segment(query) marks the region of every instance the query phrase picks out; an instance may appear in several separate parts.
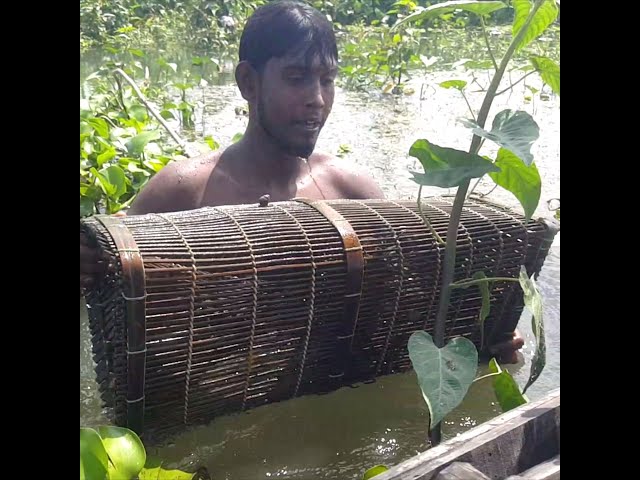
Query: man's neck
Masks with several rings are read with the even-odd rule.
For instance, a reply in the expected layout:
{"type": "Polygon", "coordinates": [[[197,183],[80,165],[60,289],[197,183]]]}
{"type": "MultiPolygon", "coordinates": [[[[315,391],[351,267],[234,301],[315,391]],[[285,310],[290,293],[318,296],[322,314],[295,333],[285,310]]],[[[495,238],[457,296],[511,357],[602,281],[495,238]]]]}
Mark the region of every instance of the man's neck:
{"type": "Polygon", "coordinates": [[[297,156],[284,152],[280,146],[258,125],[250,121],[244,136],[235,146],[235,155],[234,167],[257,183],[270,185],[285,186],[296,181],[305,160],[297,156]]]}

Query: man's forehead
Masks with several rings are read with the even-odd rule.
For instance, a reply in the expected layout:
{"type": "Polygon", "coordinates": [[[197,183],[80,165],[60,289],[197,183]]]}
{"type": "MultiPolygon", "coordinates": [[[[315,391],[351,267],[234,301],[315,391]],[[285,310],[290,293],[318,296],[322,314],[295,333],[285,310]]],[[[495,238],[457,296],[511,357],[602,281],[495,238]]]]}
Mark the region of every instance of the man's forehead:
{"type": "Polygon", "coordinates": [[[318,52],[314,52],[310,57],[309,53],[309,49],[299,49],[289,53],[282,57],[278,58],[278,65],[282,68],[286,68],[291,67],[309,69],[313,70],[324,69],[332,70],[337,68],[337,60],[330,55],[323,55],[318,52]]]}

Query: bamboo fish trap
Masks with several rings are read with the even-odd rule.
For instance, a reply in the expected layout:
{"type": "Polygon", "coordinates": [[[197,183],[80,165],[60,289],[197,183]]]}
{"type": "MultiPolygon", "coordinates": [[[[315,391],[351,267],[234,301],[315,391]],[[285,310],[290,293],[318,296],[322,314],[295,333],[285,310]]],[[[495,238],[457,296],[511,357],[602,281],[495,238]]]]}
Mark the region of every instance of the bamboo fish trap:
{"type": "MultiPolygon", "coordinates": [[[[246,205],[203,208],[191,211],[126,217],[96,216],[81,221],[81,230],[98,245],[114,266],[87,298],[96,372],[103,403],[114,413],[114,422],[142,433],[207,422],[216,416],[298,396],[326,391],[412,368],[406,348],[409,336],[420,328],[432,332],[437,309],[444,248],[435,242],[413,201],[365,200],[310,201],[298,199],[264,206],[246,205]]],[[[558,226],[543,220],[525,222],[522,216],[497,205],[471,198],[464,209],[459,234],[455,279],[467,278],[482,270],[487,276],[517,277],[523,263],[530,275],[539,273],[558,226]]],[[[523,308],[522,291],[516,282],[491,283],[491,312],[485,323],[485,343],[503,341],[515,329],[523,308]]],[[[446,336],[463,335],[479,346],[480,334],[477,320],[482,300],[478,288],[453,290],[447,318],[446,336]]],[[[436,197],[423,203],[423,211],[439,234],[444,237],[453,199],[436,197]]]]}

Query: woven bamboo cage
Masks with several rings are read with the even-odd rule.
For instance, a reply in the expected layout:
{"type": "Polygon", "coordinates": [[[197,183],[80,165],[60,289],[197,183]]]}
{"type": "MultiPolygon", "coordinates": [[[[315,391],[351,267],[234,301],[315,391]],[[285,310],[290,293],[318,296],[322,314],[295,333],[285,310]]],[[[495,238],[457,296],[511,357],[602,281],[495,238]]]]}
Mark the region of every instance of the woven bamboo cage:
{"type": "MultiPolygon", "coordinates": [[[[183,212],[124,217],[96,216],[81,221],[81,231],[94,240],[113,266],[87,298],[97,379],[104,405],[114,414],[114,422],[142,433],[207,422],[216,416],[298,396],[329,391],[411,368],[406,346],[410,335],[419,328],[432,332],[438,304],[444,248],[436,243],[413,201],[365,200],[306,201],[299,199],[262,206],[250,205],[211,207],[183,212]]],[[[497,205],[471,198],[463,209],[457,249],[456,279],[468,278],[478,271],[494,277],[517,277],[522,264],[530,275],[538,274],[558,227],[544,220],[525,222],[522,216],[497,205]]],[[[516,327],[523,308],[522,291],[516,282],[491,283],[491,312],[485,323],[485,344],[505,340],[516,327]]],[[[462,335],[479,345],[481,336],[477,320],[481,304],[479,288],[454,289],[448,311],[446,337],[462,335]]],[[[444,239],[453,198],[442,197],[423,202],[423,212],[444,239]]]]}

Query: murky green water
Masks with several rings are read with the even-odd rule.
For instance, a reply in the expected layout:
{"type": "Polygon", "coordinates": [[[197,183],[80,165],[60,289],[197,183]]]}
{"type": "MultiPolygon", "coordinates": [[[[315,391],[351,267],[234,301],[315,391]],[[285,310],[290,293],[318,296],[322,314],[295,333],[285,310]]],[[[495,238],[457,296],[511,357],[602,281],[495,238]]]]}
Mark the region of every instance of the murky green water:
{"type": "MultiPolygon", "coordinates": [[[[209,425],[192,429],[173,439],[172,443],[148,450],[166,459],[170,467],[188,468],[205,464],[217,479],[246,480],[269,478],[302,479],[355,479],[373,464],[395,464],[424,450],[427,420],[426,409],[413,372],[380,378],[375,384],[343,389],[326,395],[304,397],[217,419],[209,425]]],[[[358,163],[368,170],[379,183],[389,198],[415,198],[418,191],[407,170],[417,168],[416,161],[407,155],[410,145],[420,137],[443,146],[467,149],[471,139],[469,131],[456,123],[456,117],[467,116],[467,107],[459,92],[437,88],[438,81],[454,78],[472,79],[465,72],[432,73],[423,79],[413,79],[411,85],[417,93],[399,98],[377,94],[356,93],[338,90],[333,111],[318,142],[318,149],[336,154],[341,145],[348,145],[350,152],[344,155],[344,161],[358,163]]],[[[504,108],[523,109],[532,114],[541,128],[540,138],[532,149],[543,183],[541,201],[536,216],[551,216],[545,201],[560,196],[559,123],[560,110],[559,99],[551,94],[546,101],[537,95],[529,102],[525,98],[530,92],[521,82],[512,93],[497,98],[489,118],[504,108]]],[[[547,349],[547,367],[528,393],[532,400],[560,385],[560,238],[559,234],[537,282],[543,294],[547,349]]],[[[235,113],[235,108],[244,104],[234,85],[208,86],[194,94],[194,100],[202,100],[207,108],[198,110],[198,128],[213,136],[222,145],[228,144],[233,135],[244,130],[246,118],[235,113]]],[[[489,385],[482,382],[472,386],[466,401],[445,419],[444,436],[450,437],[500,413],[489,385]]],[[[82,425],[103,423],[92,367],[86,313],[81,302],[80,419],[82,425]]],[[[519,324],[526,339],[522,362],[508,368],[522,386],[528,377],[534,341],[530,326],[530,315],[525,311],[519,324]]],[[[490,195],[495,201],[518,208],[517,201],[509,193],[496,190],[490,195]]],[[[483,93],[470,93],[469,102],[478,109],[483,93]]],[[[489,81],[487,74],[476,73],[477,81],[486,87],[489,81]]],[[[479,184],[477,192],[487,192],[493,186],[490,181],[479,184]]],[[[432,189],[427,194],[443,193],[441,189],[432,189]]],[[[482,153],[489,154],[496,152],[488,148],[482,153]]],[[[529,82],[539,89],[541,85],[529,82]]]]}

